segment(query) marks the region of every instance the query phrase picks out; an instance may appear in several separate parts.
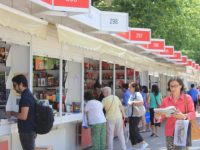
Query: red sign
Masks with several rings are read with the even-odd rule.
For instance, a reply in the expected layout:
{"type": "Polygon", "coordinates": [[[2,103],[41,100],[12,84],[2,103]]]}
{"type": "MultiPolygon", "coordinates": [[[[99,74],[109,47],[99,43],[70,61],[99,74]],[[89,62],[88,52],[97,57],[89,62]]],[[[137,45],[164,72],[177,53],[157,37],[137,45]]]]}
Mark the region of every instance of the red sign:
{"type": "Polygon", "coordinates": [[[198,70],[199,70],[199,66],[200,65],[196,64],[195,69],[198,70]]]}
{"type": "Polygon", "coordinates": [[[151,43],[151,29],[135,28],[130,28],[128,32],[123,33],[119,33],[115,34],[126,40],[129,40],[130,43],[139,44],[147,44],[151,43]]]}
{"type": "Polygon", "coordinates": [[[187,62],[189,62],[185,65],[183,66],[192,66],[192,60],[188,60],[187,62]]]}
{"type": "Polygon", "coordinates": [[[40,0],[48,4],[52,4],[52,0],[40,0]]]}
{"type": "Polygon", "coordinates": [[[181,61],[177,61],[176,63],[187,63],[188,61],[187,60],[187,56],[183,56],[181,61]]]}
{"type": "Polygon", "coordinates": [[[151,39],[151,44],[148,45],[148,50],[152,51],[156,51],[156,52],[160,51],[164,52],[165,50],[165,40],[162,40],[158,39],[160,40],[153,39],[152,41],[151,39]]]}
{"type": "Polygon", "coordinates": [[[146,49],[148,49],[148,45],[139,45],[146,49]]]}
{"type": "Polygon", "coordinates": [[[81,8],[89,8],[89,0],[54,0],[54,6],[64,7],[68,7],[81,8]]]}
{"type": "Polygon", "coordinates": [[[121,33],[117,33],[117,35],[127,40],[131,39],[130,38],[129,35],[130,37],[129,31],[127,32],[121,33]]]}
{"type": "Polygon", "coordinates": [[[67,11],[78,12],[89,12],[90,4],[90,0],[30,0],[44,7],[46,7],[53,10],[67,11]]]}
{"type": "Polygon", "coordinates": [[[196,65],[194,61],[192,64],[193,69],[194,68],[195,68],[196,65]]]}
{"type": "Polygon", "coordinates": [[[173,60],[181,60],[181,52],[174,52],[174,56],[173,57],[169,57],[168,59],[173,60]]]}
{"type": "Polygon", "coordinates": [[[162,56],[169,57],[174,56],[174,46],[165,46],[165,52],[161,52],[158,54],[162,56]]]}
{"type": "Polygon", "coordinates": [[[146,43],[151,43],[151,30],[149,29],[140,29],[134,28],[136,29],[132,28],[131,27],[130,34],[131,34],[130,39],[132,43],[136,43],[134,42],[139,43],[137,42],[146,43]]]}

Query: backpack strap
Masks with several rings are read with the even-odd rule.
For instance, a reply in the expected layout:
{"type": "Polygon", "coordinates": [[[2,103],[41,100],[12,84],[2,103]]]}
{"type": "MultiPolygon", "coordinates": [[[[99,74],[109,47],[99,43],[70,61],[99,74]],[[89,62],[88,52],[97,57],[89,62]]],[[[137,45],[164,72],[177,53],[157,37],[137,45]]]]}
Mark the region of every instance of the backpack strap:
{"type": "MultiPolygon", "coordinates": [[[[31,97],[31,98],[34,102],[36,105],[36,101],[32,94],[28,93],[24,93],[24,95],[27,95],[31,97]]],[[[28,117],[31,121],[35,128],[36,130],[36,126],[33,120],[30,116],[28,112],[28,117]]],[[[30,110],[30,109],[29,108],[29,110],[30,110]]]]}
{"type": "MultiPolygon", "coordinates": [[[[135,92],[134,96],[133,94],[134,98],[133,96],[133,102],[135,98],[136,100],[136,96],[137,92],[135,92]]],[[[132,105],[132,109],[131,118],[133,115],[133,107],[132,105]]],[[[133,105],[134,105],[134,104],[133,103],[133,105]]]]}
{"type": "Polygon", "coordinates": [[[113,103],[114,99],[114,94],[113,97],[112,102],[109,108],[106,112],[105,117],[106,117],[113,103]]]}

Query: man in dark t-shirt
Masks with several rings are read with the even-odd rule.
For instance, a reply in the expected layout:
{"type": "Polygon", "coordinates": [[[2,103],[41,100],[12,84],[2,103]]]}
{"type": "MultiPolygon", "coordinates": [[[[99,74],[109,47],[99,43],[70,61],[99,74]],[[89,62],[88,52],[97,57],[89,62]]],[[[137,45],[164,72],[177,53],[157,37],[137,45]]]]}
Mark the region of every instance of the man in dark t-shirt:
{"type": "Polygon", "coordinates": [[[5,113],[9,116],[13,116],[17,118],[18,120],[18,125],[19,135],[21,143],[23,150],[35,150],[35,139],[37,135],[35,131],[34,126],[31,120],[31,118],[34,122],[35,114],[35,105],[34,101],[31,97],[30,94],[32,95],[31,91],[28,88],[28,82],[25,76],[23,75],[16,75],[12,80],[13,84],[13,88],[17,93],[21,94],[21,98],[19,104],[19,111],[17,112],[12,111],[8,111],[5,113]]]}

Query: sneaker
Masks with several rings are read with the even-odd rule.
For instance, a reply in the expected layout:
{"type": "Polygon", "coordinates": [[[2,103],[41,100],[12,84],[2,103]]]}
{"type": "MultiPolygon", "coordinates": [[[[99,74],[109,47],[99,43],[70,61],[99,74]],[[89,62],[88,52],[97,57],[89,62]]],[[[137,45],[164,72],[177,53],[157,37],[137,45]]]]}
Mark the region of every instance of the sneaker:
{"type": "Polygon", "coordinates": [[[137,150],[137,148],[129,147],[131,148],[126,149],[129,150],[137,150]]]}
{"type": "Polygon", "coordinates": [[[140,149],[141,150],[143,150],[148,147],[148,143],[145,143],[144,145],[143,143],[140,149]]]}

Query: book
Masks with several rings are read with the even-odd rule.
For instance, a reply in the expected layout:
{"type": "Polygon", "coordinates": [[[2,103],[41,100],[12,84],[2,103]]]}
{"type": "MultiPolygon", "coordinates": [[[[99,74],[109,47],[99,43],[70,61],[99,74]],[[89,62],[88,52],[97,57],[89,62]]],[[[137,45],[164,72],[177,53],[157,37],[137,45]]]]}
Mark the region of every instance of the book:
{"type": "Polygon", "coordinates": [[[167,116],[165,117],[170,117],[172,113],[173,114],[175,112],[177,112],[176,108],[173,106],[168,106],[170,107],[162,108],[154,108],[154,112],[160,112],[165,115],[167,116]]]}
{"type": "Polygon", "coordinates": [[[0,63],[6,62],[5,61],[5,47],[0,47],[0,63]]]}

